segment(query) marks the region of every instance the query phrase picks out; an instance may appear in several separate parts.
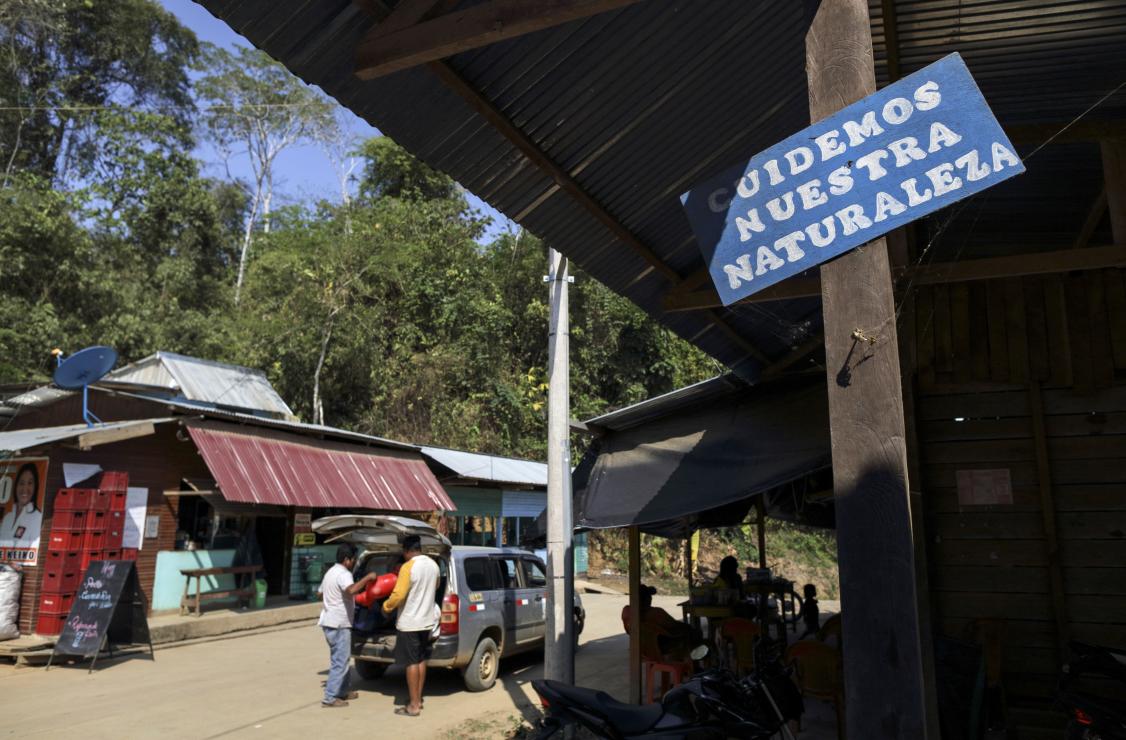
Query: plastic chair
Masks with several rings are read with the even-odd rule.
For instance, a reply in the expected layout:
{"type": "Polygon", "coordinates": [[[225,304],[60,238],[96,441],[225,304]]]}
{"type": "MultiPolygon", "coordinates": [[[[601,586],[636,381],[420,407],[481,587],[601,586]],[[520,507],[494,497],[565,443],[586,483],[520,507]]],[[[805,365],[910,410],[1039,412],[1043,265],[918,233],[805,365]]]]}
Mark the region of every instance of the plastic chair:
{"type": "Polygon", "coordinates": [[[660,700],[667,691],[673,687],[683,683],[684,679],[692,674],[693,668],[691,662],[666,662],[647,660],[642,660],[645,675],[646,693],[646,703],[654,703],[660,700]],[[661,682],[660,692],[655,695],[654,690],[658,676],[660,676],[661,682]]]}
{"type": "Polygon", "coordinates": [[[842,626],[841,615],[838,613],[827,619],[815,634],[816,640],[826,643],[834,644],[840,651],[842,638],[842,626]]]}
{"type": "Polygon", "coordinates": [[[842,660],[840,651],[831,645],[815,640],[801,640],[791,645],[786,652],[787,661],[795,665],[795,675],[800,690],[803,696],[832,702],[836,713],[838,736],[839,740],[845,740],[845,703],[842,660]]]}
{"type": "Polygon", "coordinates": [[[753,669],[755,661],[754,656],[756,640],[761,636],[760,626],[748,619],[735,617],[724,621],[719,630],[720,640],[734,648],[734,667],[739,674],[743,675],[753,669]]]}

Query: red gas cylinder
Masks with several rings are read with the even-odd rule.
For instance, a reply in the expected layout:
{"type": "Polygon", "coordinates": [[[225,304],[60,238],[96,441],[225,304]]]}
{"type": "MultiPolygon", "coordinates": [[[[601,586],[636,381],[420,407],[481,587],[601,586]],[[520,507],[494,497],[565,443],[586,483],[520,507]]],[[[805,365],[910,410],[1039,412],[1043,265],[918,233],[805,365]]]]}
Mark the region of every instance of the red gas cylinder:
{"type": "Polygon", "coordinates": [[[378,600],[383,599],[390,595],[394,588],[397,581],[397,576],[391,573],[381,575],[364,590],[355,596],[356,603],[365,607],[371,607],[374,602],[378,600]]]}

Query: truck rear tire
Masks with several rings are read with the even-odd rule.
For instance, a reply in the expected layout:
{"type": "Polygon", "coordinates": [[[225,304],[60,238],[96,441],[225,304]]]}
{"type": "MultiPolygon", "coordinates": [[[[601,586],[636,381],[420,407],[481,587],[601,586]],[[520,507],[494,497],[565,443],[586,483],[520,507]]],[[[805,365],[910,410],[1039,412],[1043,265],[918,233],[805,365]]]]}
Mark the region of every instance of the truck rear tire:
{"type": "Polygon", "coordinates": [[[389,664],[356,658],[354,661],[356,671],[363,680],[376,680],[382,677],[388,668],[389,664]]]}
{"type": "Polygon", "coordinates": [[[487,690],[493,686],[499,672],[499,651],[494,640],[489,637],[483,637],[478,643],[469,664],[463,669],[463,678],[468,691],[478,692],[487,690]]]}

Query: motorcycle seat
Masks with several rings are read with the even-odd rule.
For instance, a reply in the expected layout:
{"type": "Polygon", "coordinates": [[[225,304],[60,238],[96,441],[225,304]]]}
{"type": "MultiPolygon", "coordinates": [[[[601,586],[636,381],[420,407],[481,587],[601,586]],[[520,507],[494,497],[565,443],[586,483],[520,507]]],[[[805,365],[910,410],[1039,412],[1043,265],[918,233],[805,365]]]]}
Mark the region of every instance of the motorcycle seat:
{"type": "Polygon", "coordinates": [[[551,689],[569,701],[597,712],[605,717],[622,734],[628,735],[641,733],[653,727],[664,714],[664,709],[660,704],[634,705],[620,702],[604,692],[599,690],[572,686],[553,681],[545,680],[544,684],[549,684],[551,689]]]}

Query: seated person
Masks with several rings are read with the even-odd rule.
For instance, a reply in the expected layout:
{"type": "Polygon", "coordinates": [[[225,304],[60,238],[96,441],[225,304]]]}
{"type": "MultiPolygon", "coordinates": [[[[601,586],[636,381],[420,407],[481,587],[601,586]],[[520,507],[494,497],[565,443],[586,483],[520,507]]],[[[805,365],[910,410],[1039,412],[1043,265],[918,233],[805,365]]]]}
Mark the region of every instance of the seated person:
{"type": "Polygon", "coordinates": [[[804,631],[798,639],[803,639],[810,635],[817,633],[820,628],[820,622],[818,602],[816,596],[816,587],[812,584],[806,584],[803,588],[802,606],[798,616],[804,624],[804,631]]]}
{"type": "Polygon", "coordinates": [[[713,588],[730,589],[737,591],[737,598],[742,597],[743,586],[743,582],[739,572],[739,567],[738,560],[733,556],[728,556],[721,560],[719,574],[713,582],[713,588]]]}
{"type": "MultiPolygon", "coordinates": [[[[641,626],[641,650],[643,659],[655,661],[688,661],[691,650],[702,642],[702,638],[698,631],[689,625],[674,618],[661,608],[652,606],[652,597],[656,592],[655,588],[642,584],[640,597],[641,626]]],[[[630,608],[628,604],[623,608],[621,616],[625,632],[630,635],[630,608]]]]}

